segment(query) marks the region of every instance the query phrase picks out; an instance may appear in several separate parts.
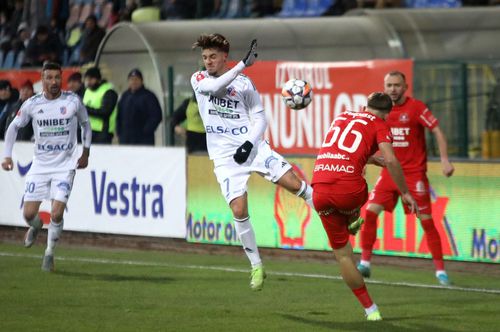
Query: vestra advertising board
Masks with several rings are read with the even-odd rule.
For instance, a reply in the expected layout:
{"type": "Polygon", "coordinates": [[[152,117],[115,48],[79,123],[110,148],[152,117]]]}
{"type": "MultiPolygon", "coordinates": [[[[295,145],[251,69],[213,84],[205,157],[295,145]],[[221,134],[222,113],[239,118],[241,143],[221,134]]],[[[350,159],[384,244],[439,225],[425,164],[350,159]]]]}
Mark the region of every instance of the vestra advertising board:
{"type": "MultiPolygon", "coordinates": [[[[269,127],[266,133],[268,139],[275,150],[283,154],[316,154],[320,147],[333,118],[340,113],[347,110],[357,111],[366,105],[368,95],[375,91],[383,91],[383,80],[386,73],[395,70],[399,70],[405,73],[407,82],[413,82],[413,60],[374,60],[372,61],[340,62],[290,62],[260,61],[243,72],[252,79],[261,96],[262,102],[268,118],[269,127]],[[297,111],[289,110],[282,101],[281,90],[285,82],[292,78],[305,80],[311,84],[313,91],[313,99],[310,105],[305,109],[297,111]]],[[[410,83],[408,93],[412,95],[412,87],[410,83]]]]}
{"type": "MultiPolygon", "coordinates": [[[[500,196],[500,164],[455,163],[456,171],[452,178],[445,178],[441,173],[440,162],[428,162],[428,175],[431,183],[433,202],[433,217],[442,240],[443,249],[446,260],[475,261],[496,263],[500,262],[500,206],[497,201],[500,196]]],[[[262,247],[325,250],[331,250],[319,217],[300,199],[255,174],[250,179],[248,188],[249,212],[256,235],[258,245],[262,247]]],[[[212,168],[212,163],[207,157],[197,156],[188,156],[188,202],[187,239],[191,242],[239,245],[230,210],[222,196],[212,168]]],[[[430,257],[423,231],[418,221],[411,215],[405,215],[400,203],[393,213],[385,213],[380,216],[376,243],[374,252],[378,254],[414,257],[430,257]]],[[[314,158],[288,158],[299,175],[309,181],[314,167],[314,158]]],[[[368,166],[366,178],[371,190],[377,179],[380,168],[368,166]]],[[[359,235],[350,239],[356,252],[360,252],[359,235]]]]}
{"type": "MultiPolygon", "coordinates": [[[[185,238],[186,185],[185,148],[134,147],[123,147],[95,145],[91,149],[88,169],[77,170],[64,221],[64,229],[74,231],[180,238],[185,238]]],[[[0,171],[0,194],[2,198],[0,213],[0,225],[26,226],[22,216],[22,201],[25,185],[25,176],[29,169],[33,154],[33,143],[15,143],[13,157],[15,166],[12,172],[0,171]]],[[[44,202],[41,207],[41,216],[45,223],[49,223],[50,213],[50,202],[44,202]]],[[[4,150],[4,143],[0,141],[0,151],[4,150]]]]}

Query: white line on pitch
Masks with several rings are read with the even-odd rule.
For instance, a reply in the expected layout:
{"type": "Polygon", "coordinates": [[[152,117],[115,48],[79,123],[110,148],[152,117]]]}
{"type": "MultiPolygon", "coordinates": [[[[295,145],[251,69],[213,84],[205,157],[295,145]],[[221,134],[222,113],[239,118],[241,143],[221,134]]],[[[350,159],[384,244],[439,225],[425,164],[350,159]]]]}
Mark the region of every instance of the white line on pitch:
{"type": "MultiPolygon", "coordinates": [[[[57,260],[63,261],[121,265],[151,266],[156,267],[166,267],[184,269],[193,269],[212,270],[228,272],[248,273],[248,269],[221,267],[216,266],[194,265],[172,264],[166,263],[125,260],[104,259],[96,258],[72,257],[57,256],[57,260]]],[[[366,283],[373,284],[391,286],[395,286],[415,288],[441,289],[446,290],[495,294],[500,294],[500,289],[493,289],[475,288],[452,286],[444,286],[414,283],[400,282],[392,282],[376,280],[365,280],[366,283]]],[[[334,276],[319,274],[315,274],[288,272],[266,271],[268,275],[282,276],[297,277],[317,279],[342,280],[340,276],[334,276]]],[[[22,254],[18,253],[0,252],[0,256],[7,257],[19,257],[40,259],[41,255],[22,254]]]]}

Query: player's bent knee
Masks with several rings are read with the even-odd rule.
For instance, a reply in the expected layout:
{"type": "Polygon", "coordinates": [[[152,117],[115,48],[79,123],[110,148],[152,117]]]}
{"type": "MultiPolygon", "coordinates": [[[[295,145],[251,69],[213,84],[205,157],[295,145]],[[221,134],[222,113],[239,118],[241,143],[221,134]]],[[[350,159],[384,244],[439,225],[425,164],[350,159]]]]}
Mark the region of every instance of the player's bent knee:
{"type": "Polygon", "coordinates": [[[55,222],[56,223],[60,223],[63,219],[63,212],[59,211],[52,211],[51,214],[51,220],[55,222]]]}
{"type": "Polygon", "coordinates": [[[343,253],[343,251],[342,249],[346,247],[347,243],[349,242],[349,238],[348,237],[345,239],[341,239],[343,240],[337,239],[330,243],[332,244],[331,245],[332,249],[341,254],[343,253]]]}
{"type": "Polygon", "coordinates": [[[27,221],[33,220],[37,215],[39,213],[36,211],[24,211],[23,214],[24,219],[27,221]]]}

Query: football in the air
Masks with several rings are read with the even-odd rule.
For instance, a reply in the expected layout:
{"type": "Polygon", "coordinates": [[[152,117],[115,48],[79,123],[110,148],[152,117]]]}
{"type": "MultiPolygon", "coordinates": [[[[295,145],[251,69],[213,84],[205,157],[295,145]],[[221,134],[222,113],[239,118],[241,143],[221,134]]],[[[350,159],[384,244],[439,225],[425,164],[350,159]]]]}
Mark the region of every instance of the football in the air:
{"type": "Polygon", "coordinates": [[[291,79],[285,83],[282,89],[282,98],[285,104],[290,108],[295,110],[299,110],[304,108],[308,106],[312,99],[312,89],[309,83],[303,80],[297,79],[291,79]]]}

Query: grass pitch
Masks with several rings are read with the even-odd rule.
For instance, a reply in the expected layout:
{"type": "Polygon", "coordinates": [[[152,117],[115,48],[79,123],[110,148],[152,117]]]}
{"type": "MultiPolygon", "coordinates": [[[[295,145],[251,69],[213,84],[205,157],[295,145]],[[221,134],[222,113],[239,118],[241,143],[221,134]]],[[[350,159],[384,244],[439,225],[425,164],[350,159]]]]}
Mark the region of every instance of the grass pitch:
{"type": "Polygon", "coordinates": [[[450,273],[456,287],[449,289],[439,288],[431,270],[375,266],[372,270],[374,283],[368,283],[368,289],[381,311],[384,320],[380,322],[366,322],[362,308],[340,278],[338,268],[333,259],[327,263],[264,259],[268,275],[263,292],[252,292],[249,287],[249,267],[245,256],[188,254],[165,252],[90,249],[60,246],[56,252],[56,273],[43,273],[40,268],[44,248],[40,245],[27,249],[9,244],[0,244],[0,331],[255,331],[500,331],[500,281],[498,277],[463,273],[450,273]]]}

